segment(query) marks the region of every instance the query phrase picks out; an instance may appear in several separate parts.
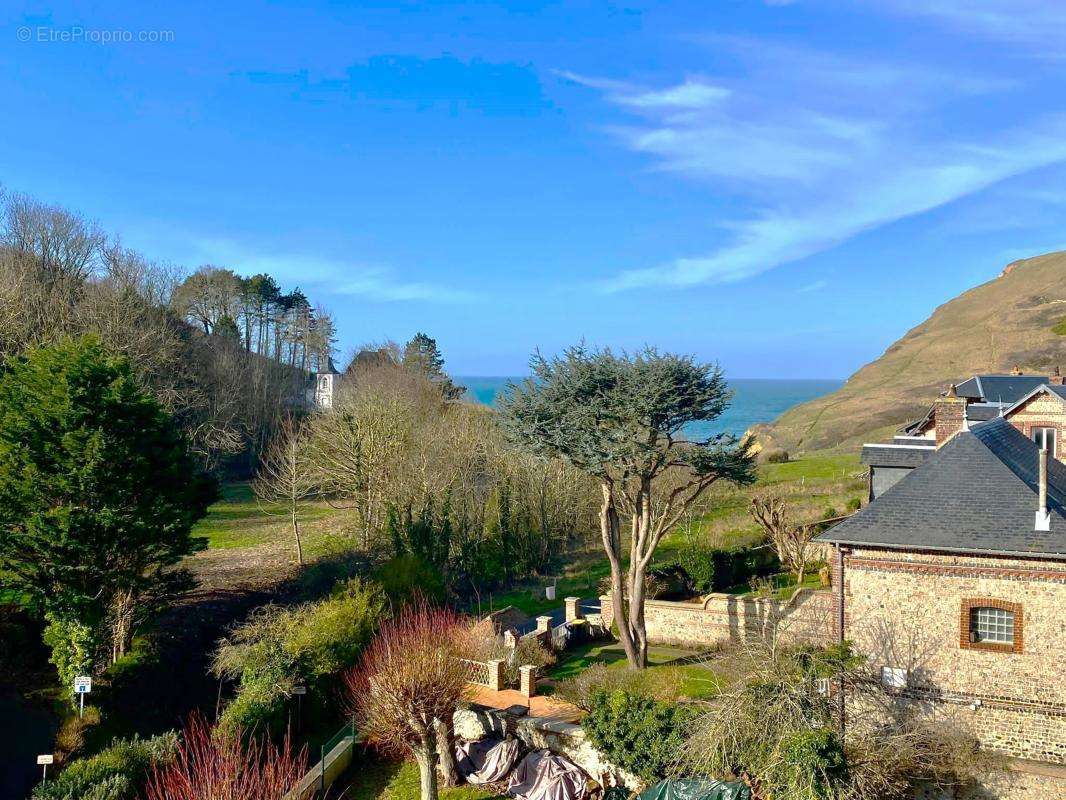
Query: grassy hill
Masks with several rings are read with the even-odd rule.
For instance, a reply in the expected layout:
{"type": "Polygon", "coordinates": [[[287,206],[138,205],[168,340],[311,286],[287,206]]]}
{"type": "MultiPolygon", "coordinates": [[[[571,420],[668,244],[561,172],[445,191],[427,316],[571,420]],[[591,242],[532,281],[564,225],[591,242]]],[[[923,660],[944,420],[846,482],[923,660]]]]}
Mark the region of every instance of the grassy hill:
{"type": "Polygon", "coordinates": [[[976,287],[937,308],[929,319],[906,333],[879,358],[852,375],[840,390],[789,410],[770,426],[760,426],[757,432],[764,443],[794,452],[836,448],[849,448],[891,432],[900,425],[924,413],[932,399],[951,382],[957,382],[977,372],[1009,372],[1015,365],[1028,372],[1048,372],[1061,363],[1066,370],[1066,250],[1011,263],[998,278],[976,287]]]}

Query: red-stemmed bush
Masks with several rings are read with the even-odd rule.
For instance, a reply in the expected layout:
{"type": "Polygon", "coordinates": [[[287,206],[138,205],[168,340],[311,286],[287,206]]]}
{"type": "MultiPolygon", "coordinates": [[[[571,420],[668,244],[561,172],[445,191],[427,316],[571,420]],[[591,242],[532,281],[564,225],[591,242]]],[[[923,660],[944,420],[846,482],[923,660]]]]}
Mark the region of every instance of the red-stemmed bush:
{"type": "Polygon", "coordinates": [[[187,722],[174,761],[156,768],[150,776],[146,787],[145,800],[283,800],[297,785],[307,768],[306,748],[295,751],[287,734],[280,745],[275,745],[264,737],[232,735],[213,730],[201,716],[195,714],[187,722]]]}

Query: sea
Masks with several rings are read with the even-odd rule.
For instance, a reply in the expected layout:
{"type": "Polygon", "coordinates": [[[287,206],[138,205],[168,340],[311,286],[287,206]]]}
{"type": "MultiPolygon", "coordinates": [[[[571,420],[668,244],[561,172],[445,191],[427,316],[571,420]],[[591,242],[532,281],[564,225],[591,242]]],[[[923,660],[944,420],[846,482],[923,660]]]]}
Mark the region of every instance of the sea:
{"type": "MultiPolygon", "coordinates": [[[[730,406],[720,417],[711,422],[692,424],[685,432],[691,440],[722,433],[741,436],[756,423],[771,422],[791,407],[832,392],[841,387],[845,381],[834,379],[772,379],[751,378],[728,381],[734,395],[730,406]]],[[[520,382],[522,377],[480,376],[456,376],[453,380],[466,387],[467,400],[494,406],[510,384],[520,382]]]]}

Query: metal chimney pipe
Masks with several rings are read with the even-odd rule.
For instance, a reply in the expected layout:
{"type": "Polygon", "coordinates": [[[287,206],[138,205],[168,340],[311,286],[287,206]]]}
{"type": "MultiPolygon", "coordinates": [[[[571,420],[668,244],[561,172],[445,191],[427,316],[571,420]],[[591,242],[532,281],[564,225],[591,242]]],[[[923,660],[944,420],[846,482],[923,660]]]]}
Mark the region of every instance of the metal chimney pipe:
{"type": "Polygon", "coordinates": [[[1035,515],[1035,524],[1034,529],[1038,531],[1050,531],[1050,515],[1047,508],[1048,455],[1046,448],[1041,448],[1038,455],[1039,471],[1038,494],[1038,509],[1035,515]]]}
{"type": "Polygon", "coordinates": [[[1040,449],[1039,456],[1039,509],[1042,514],[1047,512],[1047,487],[1048,465],[1048,453],[1045,447],[1040,449]]]}

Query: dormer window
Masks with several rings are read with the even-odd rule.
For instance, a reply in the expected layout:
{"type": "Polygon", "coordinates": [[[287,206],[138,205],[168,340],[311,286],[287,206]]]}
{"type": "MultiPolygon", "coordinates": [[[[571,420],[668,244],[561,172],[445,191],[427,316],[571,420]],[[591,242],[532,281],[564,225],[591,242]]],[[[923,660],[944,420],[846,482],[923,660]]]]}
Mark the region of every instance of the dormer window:
{"type": "Polygon", "coordinates": [[[1057,429],[1054,427],[1046,427],[1042,426],[1031,428],[1031,437],[1040,449],[1045,449],[1051,457],[1057,457],[1056,449],[1057,439],[1057,429]]]}

